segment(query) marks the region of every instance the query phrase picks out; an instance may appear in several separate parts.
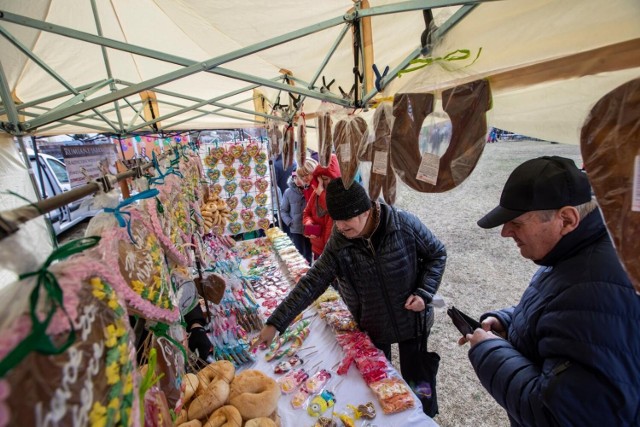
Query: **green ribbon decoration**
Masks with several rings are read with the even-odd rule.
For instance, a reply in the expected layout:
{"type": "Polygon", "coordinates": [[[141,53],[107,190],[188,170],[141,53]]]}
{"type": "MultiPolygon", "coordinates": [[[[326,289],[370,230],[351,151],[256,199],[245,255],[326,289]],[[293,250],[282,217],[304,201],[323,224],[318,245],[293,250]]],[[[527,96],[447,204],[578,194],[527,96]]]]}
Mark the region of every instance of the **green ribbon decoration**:
{"type": "Polygon", "coordinates": [[[20,363],[32,350],[45,355],[58,355],[67,350],[75,342],[75,333],[72,320],[63,305],[63,292],[54,274],[49,271],[48,267],[55,261],[61,260],[95,246],[101,238],[93,236],[72,241],[60,247],[51,254],[39,270],[18,276],[20,280],[33,276],[37,277],[36,285],[30,295],[30,316],[32,324],[32,329],[29,335],[8,354],[0,363],[0,378],[20,363]],[[60,347],[56,347],[46,331],[54,315],[60,308],[69,321],[70,331],[66,341],[60,347]],[[50,306],[45,318],[42,322],[38,319],[37,312],[41,291],[45,292],[47,300],[50,306]]]}
{"type": "Polygon", "coordinates": [[[183,179],[183,175],[178,171],[174,170],[173,166],[170,167],[164,172],[161,170],[155,152],[152,152],[152,163],[155,170],[159,175],[156,177],[148,178],[149,185],[156,184],[160,185],[164,184],[165,177],[172,174],[177,176],[183,179]]]}
{"type": "Polygon", "coordinates": [[[120,211],[120,209],[129,205],[139,200],[155,197],[159,194],[159,190],[155,189],[150,189],[141,192],[133,196],[126,199],[120,203],[114,208],[104,208],[104,212],[109,213],[113,213],[120,227],[126,227],[130,240],[135,244],[137,244],[131,232],[131,213],[127,211],[120,211]]]}
{"type": "Polygon", "coordinates": [[[155,326],[149,327],[149,330],[154,333],[157,337],[164,337],[178,348],[183,354],[185,362],[188,361],[187,353],[185,348],[177,341],[168,335],[169,325],[161,322],[157,322],[155,326]]]}
{"type": "MultiPolygon", "coordinates": [[[[432,57],[420,58],[410,61],[409,65],[422,64],[418,66],[401,70],[397,74],[398,78],[405,74],[418,70],[438,62],[448,62],[466,60],[471,57],[471,53],[469,49],[457,49],[457,50],[450,52],[444,56],[438,57],[432,57]]],[[[463,67],[459,68],[460,69],[468,67],[472,65],[476,62],[482,51],[482,48],[480,47],[473,61],[469,64],[463,67]]]]}

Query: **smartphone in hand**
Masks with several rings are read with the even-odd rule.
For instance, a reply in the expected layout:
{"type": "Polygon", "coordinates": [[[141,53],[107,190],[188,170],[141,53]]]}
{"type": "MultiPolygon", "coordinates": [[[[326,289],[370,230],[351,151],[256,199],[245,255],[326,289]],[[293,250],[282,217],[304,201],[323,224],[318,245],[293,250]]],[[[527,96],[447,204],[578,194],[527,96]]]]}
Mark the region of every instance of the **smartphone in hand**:
{"type": "Polygon", "coordinates": [[[472,318],[453,306],[447,310],[447,313],[451,319],[453,323],[463,336],[465,336],[468,334],[473,334],[474,330],[481,327],[481,323],[475,319],[472,318]]]}

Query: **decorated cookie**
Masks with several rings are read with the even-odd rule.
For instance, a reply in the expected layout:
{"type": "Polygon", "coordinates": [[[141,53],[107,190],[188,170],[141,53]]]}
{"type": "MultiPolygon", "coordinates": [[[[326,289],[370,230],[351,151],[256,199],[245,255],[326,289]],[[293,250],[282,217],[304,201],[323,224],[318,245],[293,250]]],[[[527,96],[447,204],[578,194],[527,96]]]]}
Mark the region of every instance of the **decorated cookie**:
{"type": "Polygon", "coordinates": [[[244,153],[244,149],[242,145],[240,144],[234,144],[229,148],[229,152],[231,156],[235,159],[239,159],[242,155],[244,153]]]}
{"type": "Polygon", "coordinates": [[[237,183],[234,181],[227,181],[224,186],[224,190],[229,194],[232,195],[234,195],[237,189],[237,183]]]}
{"type": "Polygon", "coordinates": [[[210,154],[205,157],[205,163],[208,167],[212,168],[215,167],[219,160],[219,159],[210,154]]]}
{"type": "Polygon", "coordinates": [[[215,235],[219,236],[223,234],[224,232],[224,226],[221,224],[217,224],[219,225],[214,225],[211,230],[211,232],[215,235]]]}
{"type": "Polygon", "coordinates": [[[260,152],[260,147],[257,142],[252,142],[246,147],[246,151],[251,157],[255,158],[260,152]]]}
{"type": "Polygon", "coordinates": [[[243,224],[244,228],[248,231],[250,230],[254,230],[256,227],[256,222],[252,220],[248,220],[250,221],[244,221],[243,224]]]}
{"type": "Polygon", "coordinates": [[[218,181],[220,177],[220,170],[218,169],[209,169],[207,172],[207,176],[210,180],[210,181],[214,183],[218,182],[218,181]]]}
{"type": "Polygon", "coordinates": [[[260,218],[264,218],[266,217],[268,213],[268,209],[266,207],[262,206],[259,206],[255,208],[255,214],[260,218]]]}
{"type": "Polygon", "coordinates": [[[233,157],[230,153],[226,153],[222,156],[221,160],[223,164],[227,166],[231,166],[233,163],[235,159],[233,157]]]}
{"type": "Polygon", "coordinates": [[[234,235],[240,233],[242,226],[241,224],[237,222],[232,222],[234,223],[230,223],[228,227],[229,231],[234,235]]]}
{"type": "Polygon", "coordinates": [[[238,205],[238,198],[235,196],[231,196],[233,197],[229,197],[226,202],[231,211],[235,210],[238,205]]]}
{"type": "Polygon", "coordinates": [[[265,179],[264,178],[260,178],[256,180],[255,185],[259,193],[265,193],[269,186],[269,182],[265,179]]]}
{"type": "Polygon", "coordinates": [[[248,178],[251,174],[252,170],[250,166],[246,165],[243,164],[238,167],[238,171],[240,175],[244,178],[248,178]]]}
{"type": "Polygon", "coordinates": [[[265,206],[266,205],[268,201],[268,197],[266,193],[260,193],[255,196],[255,200],[257,204],[261,206],[265,206]]]}
{"type": "Polygon", "coordinates": [[[239,160],[241,164],[248,165],[250,164],[252,157],[246,152],[245,152],[240,156],[239,160]]]}
{"type": "Polygon", "coordinates": [[[254,216],[254,213],[249,209],[243,209],[240,214],[241,219],[246,222],[247,221],[253,220],[254,216]]]}
{"type": "Polygon", "coordinates": [[[257,164],[262,164],[266,163],[267,157],[266,153],[262,152],[259,152],[254,158],[257,164]]]}
{"type": "Polygon", "coordinates": [[[269,228],[270,224],[270,222],[268,218],[259,218],[257,222],[258,227],[264,230],[266,230],[269,228]]]}
{"type": "Polygon", "coordinates": [[[222,173],[224,177],[228,180],[232,180],[235,176],[236,174],[236,170],[234,167],[230,166],[226,166],[223,170],[222,173]]]}
{"type": "Polygon", "coordinates": [[[223,188],[221,184],[217,183],[216,183],[210,187],[210,190],[213,195],[218,195],[222,192],[223,188]]]}
{"type": "MultiPolygon", "coordinates": [[[[229,214],[228,220],[230,221],[228,222],[235,222],[238,220],[239,216],[239,214],[237,210],[232,210],[229,214]]],[[[236,206],[237,204],[237,197],[236,199],[236,206]]]]}
{"type": "Polygon", "coordinates": [[[253,186],[253,182],[249,179],[241,179],[240,182],[240,188],[246,193],[250,191],[253,186]]]}
{"type": "Polygon", "coordinates": [[[257,175],[261,176],[265,176],[267,171],[267,167],[266,164],[262,163],[260,163],[255,165],[255,171],[257,175]]]}
{"type": "Polygon", "coordinates": [[[254,198],[252,195],[248,194],[241,198],[241,204],[247,208],[250,208],[253,204],[255,199],[254,198]]]}
{"type": "Polygon", "coordinates": [[[376,416],[376,411],[374,406],[372,402],[367,402],[366,404],[362,404],[357,406],[357,411],[359,415],[359,417],[364,419],[371,420],[375,418],[376,416]]]}
{"type": "Polygon", "coordinates": [[[222,159],[225,153],[225,151],[223,147],[216,147],[211,149],[210,154],[212,157],[218,160],[222,159]]]}

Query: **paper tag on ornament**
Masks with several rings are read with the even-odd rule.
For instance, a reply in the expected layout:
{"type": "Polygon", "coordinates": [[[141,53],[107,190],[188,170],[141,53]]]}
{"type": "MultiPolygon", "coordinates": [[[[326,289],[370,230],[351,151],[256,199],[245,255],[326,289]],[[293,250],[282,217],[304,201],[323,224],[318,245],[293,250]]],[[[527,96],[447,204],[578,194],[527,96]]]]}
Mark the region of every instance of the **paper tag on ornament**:
{"type": "Polygon", "coordinates": [[[434,185],[437,183],[437,179],[438,175],[440,157],[434,154],[430,153],[423,153],[421,163],[418,171],[416,175],[416,179],[434,185]]]}
{"type": "Polygon", "coordinates": [[[635,212],[640,212],[640,155],[635,156],[635,163],[633,176],[632,193],[632,201],[631,210],[635,212]]]}
{"type": "Polygon", "coordinates": [[[386,151],[375,151],[373,164],[372,168],[372,172],[376,174],[386,176],[387,172],[388,152],[386,151]]]}
{"type": "Polygon", "coordinates": [[[350,143],[344,143],[340,145],[340,157],[343,163],[344,162],[348,162],[351,158],[351,148],[350,143]]]}

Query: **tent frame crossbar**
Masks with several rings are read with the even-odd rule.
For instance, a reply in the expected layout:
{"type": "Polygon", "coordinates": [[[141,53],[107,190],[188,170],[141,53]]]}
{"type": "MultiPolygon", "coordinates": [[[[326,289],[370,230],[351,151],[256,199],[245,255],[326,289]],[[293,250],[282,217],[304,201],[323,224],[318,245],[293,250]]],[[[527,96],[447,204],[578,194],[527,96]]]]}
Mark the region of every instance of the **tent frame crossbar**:
{"type": "MultiPolygon", "coordinates": [[[[159,86],[178,80],[203,71],[276,89],[352,108],[359,108],[377,94],[376,90],[367,95],[355,105],[353,101],[335,95],[327,91],[315,90],[314,85],[350,26],[365,17],[452,6],[474,7],[477,3],[496,0],[415,0],[364,9],[355,9],[349,13],[333,18],[203,61],[195,61],[166,53],[103,37],[95,4],[95,0],[91,0],[98,35],[84,32],[0,10],[0,21],[3,21],[87,42],[101,46],[111,92],[80,103],[51,110],[29,121],[20,122],[17,115],[7,123],[1,124],[5,131],[18,135],[32,132],[36,129],[91,109],[102,118],[103,112],[98,112],[96,108],[113,101],[120,125],[120,129],[104,117],[105,121],[120,133],[126,133],[117,101],[146,90],[153,90],[159,86]],[[221,65],[259,52],[340,25],[346,25],[323,61],[307,89],[289,85],[220,67],[221,65]],[[120,89],[116,88],[117,79],[113,82],[106,47],[158,60],[183,66],[183,68],[120,89]]],[[[409,62],[420,54],[421,50],[417,49],[395,69],[393,73],[382,81],[385,86],[396,76],[398,71],[407,66],[409,62]]],[[[16,107],[12,98],[5,95],[1,96],[7,112],[12,109],[16,113],[16,107]]],[[[156,119],[141,125],[136,126],[134,130],[155,123],[161,119],[156,119]]],[[[204,100],[192,105],[190,109],[198,108],[208,103],[204,100]]],[[[46,67],[47,72],[57,79],[54,71],[46,67]]],[[[69,85],[68,90],[77,96],[78,92],[69,85]]],[[[167,116],[173,117],[179,114],[172,113],[167,116]]],[[[62,80],[64,87],[69,84],[62,80]]],[[[183,112],[189,111],[188,106],[183,112]]]]}

